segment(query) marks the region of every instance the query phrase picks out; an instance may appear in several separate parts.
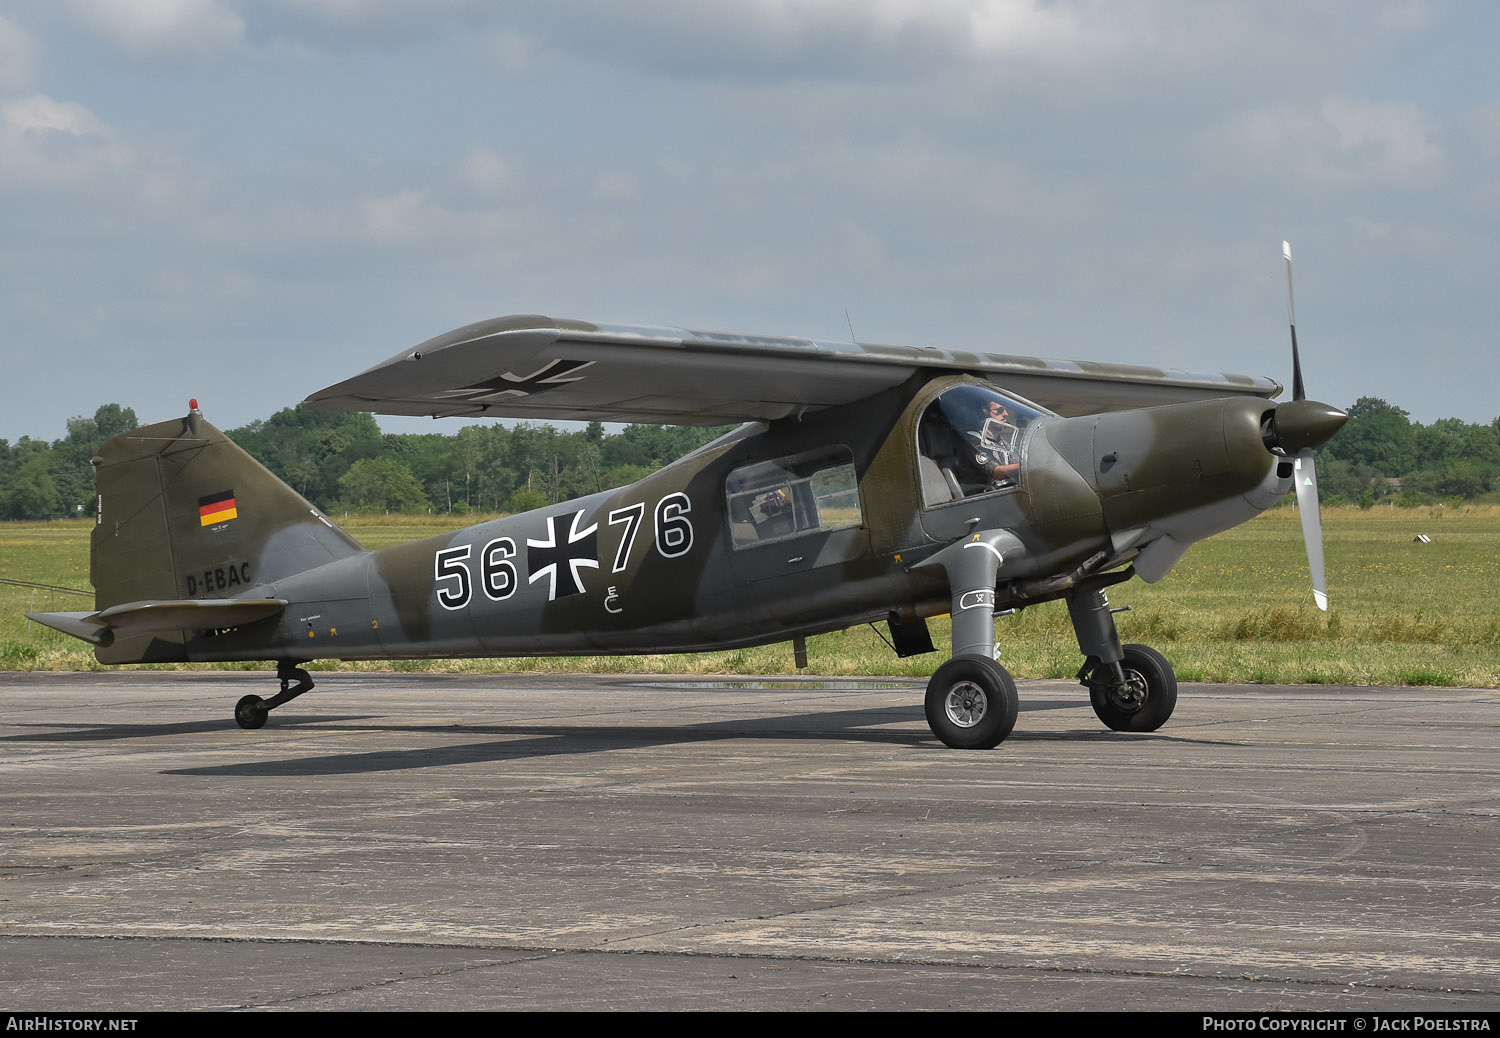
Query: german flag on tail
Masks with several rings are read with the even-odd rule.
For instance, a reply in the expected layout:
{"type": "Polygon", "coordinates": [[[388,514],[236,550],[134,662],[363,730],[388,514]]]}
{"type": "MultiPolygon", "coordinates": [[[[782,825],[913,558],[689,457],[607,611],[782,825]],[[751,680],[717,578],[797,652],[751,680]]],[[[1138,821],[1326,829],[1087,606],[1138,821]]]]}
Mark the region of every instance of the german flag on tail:
{"type": "Polygon", "coordinates": [[[234,490],[223,492],[199,498],[200,526],[209,526],[237,518],[237,510],[234,490]]]}

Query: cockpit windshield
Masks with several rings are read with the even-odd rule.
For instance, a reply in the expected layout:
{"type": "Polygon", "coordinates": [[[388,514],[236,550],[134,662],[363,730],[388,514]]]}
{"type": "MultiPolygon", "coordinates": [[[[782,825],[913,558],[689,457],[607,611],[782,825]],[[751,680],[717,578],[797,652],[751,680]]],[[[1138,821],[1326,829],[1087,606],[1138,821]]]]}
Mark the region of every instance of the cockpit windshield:
{"type": "Polygon", "coordinates": [[[918,457],[925,500],[928,506],[1016,486],[1019,480],[1022,443],[1027,425],[1046,413],[985,385],[959,385],[942,393],[925,411],[918,427],[918,457]]]}

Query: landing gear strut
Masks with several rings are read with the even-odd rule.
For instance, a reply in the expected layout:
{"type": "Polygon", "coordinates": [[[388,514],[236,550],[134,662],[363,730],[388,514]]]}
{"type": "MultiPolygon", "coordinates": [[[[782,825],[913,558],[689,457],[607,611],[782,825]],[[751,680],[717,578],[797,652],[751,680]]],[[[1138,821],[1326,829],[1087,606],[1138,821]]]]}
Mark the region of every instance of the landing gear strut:
{"type": "Polygon", "coordinates": [[[947,746],[963,749],[993,749],[1012,732],[1018,715],[1018,693],[1010,673],[995,660],[994,615],[996,577],[1006,553],[1025,551],[1019,542],[1005,530],[976,531],[970,540],[958,542],[918,565],[940,565],[945,569],[950,585],[952,626],[952,658],[935,672],[928,685],[925,700],[925,714],[932,732],[947,746]]]}
{"type": "Polygon", "coordinates": [[[256,695],[247,695],[238,701],[234,711],[236,723],[243,729],[259,729],[265,725],[270,710],[287,702],[312,689],[315,685],[308,673],[293,661],[278,661],[277,675],[281,685],[281,692],[268,700],[256,695]]]}
{"type": "Polygon", "coordinates": [[[1088,690],[1095,714],[1111,729],[1117,731],[1144,732],[1155,731],[1169,719],[1175,706],[1177,691],[1175,674],[1169,662],[1156,650],[1137,644],[1121,645],[1107,598],[1101,589],[1069,595],[1068,605],[1080,648],[1087,660],[1077,677],[1088,690]]]}

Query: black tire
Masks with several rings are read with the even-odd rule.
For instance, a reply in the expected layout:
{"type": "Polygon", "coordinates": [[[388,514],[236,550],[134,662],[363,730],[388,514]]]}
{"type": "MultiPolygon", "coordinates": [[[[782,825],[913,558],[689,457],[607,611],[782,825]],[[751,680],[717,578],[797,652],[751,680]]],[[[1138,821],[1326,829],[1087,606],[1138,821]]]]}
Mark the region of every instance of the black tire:
{"type": "Polygon", "coordinates": [[[1122,668],[1131,687],[1124,695],[1117,689],[1090,686],[1090,699],[1095,713],[1106,726],[1115,731],[1150,732],[1159,729],[1171,717],[1177,698],[1177,685],[1175,673],[1169,662],[1157,651],[1145,645],[1128,644],[1123,647],[1122,668]]]}
{"type": "Polygon", "coordinates": [[[967,654],[955,657],[938,669],[929,682],[925,699],[925,711],[930,728],[940,741],[951,747],[961,749],[988,749],[997,746],[1011,733],[1017,718],[1019,702],[1015,684],[1010,674],[997,661],[985,656],[967,654]]]}
{"type": "Polygon", "coordinates": [[[236,723],[243,729],[258,729],[264,726],[270,711],[264,707],[264,701],[261,697],[254,695],[247,695],[238,701],[234,711],[236,723]]]}

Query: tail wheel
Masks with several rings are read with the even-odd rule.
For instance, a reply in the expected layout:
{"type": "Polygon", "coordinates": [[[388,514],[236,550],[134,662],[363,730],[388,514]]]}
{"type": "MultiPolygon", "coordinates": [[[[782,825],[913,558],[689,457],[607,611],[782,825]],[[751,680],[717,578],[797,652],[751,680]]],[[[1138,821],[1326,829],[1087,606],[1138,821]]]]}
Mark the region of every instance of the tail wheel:
{"type": "Polygon", "coordinates": [[[236,723],[243,729],[258,729],[264,726],[267,720],[269,712],[262,697],[255,695],[248,695],[241,698],[237,703],[234,711],[236,723]]]}
{"type": "Polygon", "coordinates": [[[947,746],[963,749],[986,749],[995,747],[1011,733],[1018,715],[1018,695],[1012,676],[997,662],[987,656],[963,655],[953,658],[937,670],[929,682],[925,699],[925,712],[931,730],[947,746]]]}
{"type": "Polygon", "coordinates": [[[1124,646],[1121,667],[1126,678],[1123,686],[1107,682],[1104,667],[1096,668],[1095,675],[1098,680],[1089,683],[1091,703],[1096,714],[1105,725],[1114,731],[1147,732],[1158,730],[1169,719],[1175,707],[1178,684],[1171,664],[1159,652],[1145,645],[1129,644],[1124,646]]]}

